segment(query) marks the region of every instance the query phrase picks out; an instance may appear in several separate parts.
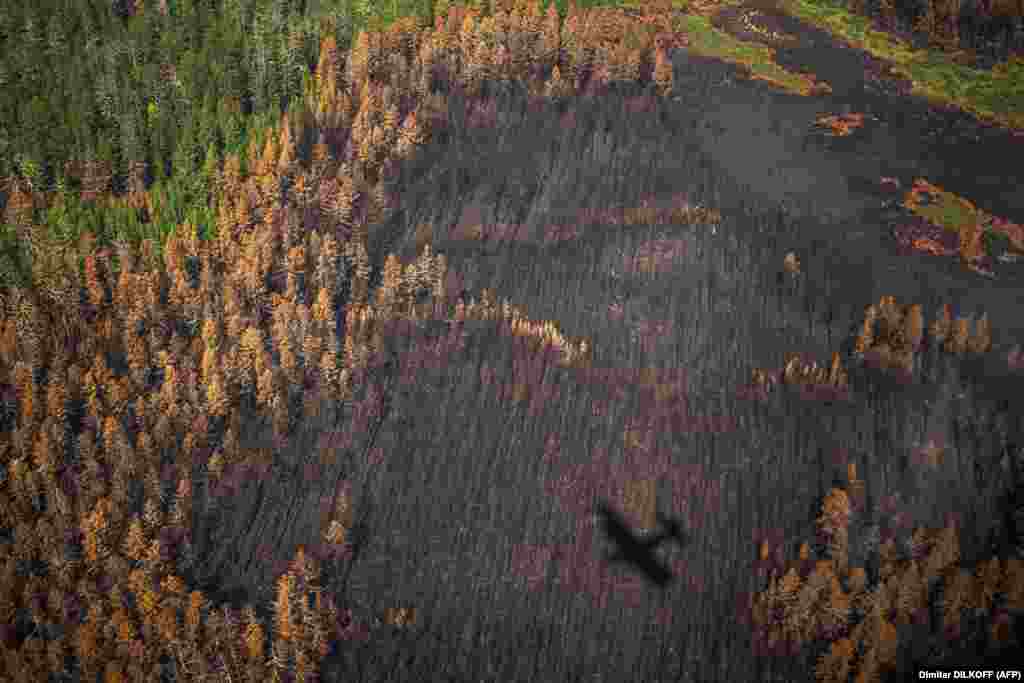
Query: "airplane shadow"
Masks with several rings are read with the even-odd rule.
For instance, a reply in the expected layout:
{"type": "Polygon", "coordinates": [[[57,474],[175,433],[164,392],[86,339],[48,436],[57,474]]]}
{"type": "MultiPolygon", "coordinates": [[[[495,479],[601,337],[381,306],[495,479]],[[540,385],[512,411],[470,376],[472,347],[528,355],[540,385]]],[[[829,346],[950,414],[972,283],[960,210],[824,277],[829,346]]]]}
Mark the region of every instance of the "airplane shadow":
{"type": "Polygon", "coordinates": [[[616,550],[605,557],[609,563],[627,563],[643,574],[650,583],[662,589],[667,588],[676,578],[669,569],[655,554],[657,547],[667,540],[672,539],[683,548],[693,540],[683,531],[679,518],[670,518],[658,513],[658,519],[663,531],[642,537],[630,529],[623,515],[605,501],[599,501],[597,505],[597,514],[600,526],[608,537],[616,546],[616,550]]]}

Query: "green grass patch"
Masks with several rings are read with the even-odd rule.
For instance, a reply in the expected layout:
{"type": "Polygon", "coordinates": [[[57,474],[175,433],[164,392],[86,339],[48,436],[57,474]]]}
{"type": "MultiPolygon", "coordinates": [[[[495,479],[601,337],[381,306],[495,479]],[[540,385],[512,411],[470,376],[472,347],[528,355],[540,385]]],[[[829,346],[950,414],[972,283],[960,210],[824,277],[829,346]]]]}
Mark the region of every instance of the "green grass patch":
{"type": "Polygon", "coordinates": [[[775,63],[773,49],[756,43],[741,41],[715,28],[707,17],[687,15],[684,20],[683,30],[688,34],[690,41],[689,51],[699,55],[717,58],[721,60],[746,66],[754,76],[797,94],[806,95],[816,82],[803,75],[790,72],[775,63]]]}
{"type": "Polygon", "coordinates": [[[896,73],[913,81],[913,93],[946,104],[953,104],[986,119],[994,120],[1012,128],[1024,128],[1024,62],[1018,59],[990,72],[955,64],[947,53],[933,50],[916,50],[905,42],[889,34],[871,29],[867,18],[850,14],[845,8],[831,0],[783,0],[783,8],[794,16],[825,29],[876,56],[892,62],[896,73]]]}

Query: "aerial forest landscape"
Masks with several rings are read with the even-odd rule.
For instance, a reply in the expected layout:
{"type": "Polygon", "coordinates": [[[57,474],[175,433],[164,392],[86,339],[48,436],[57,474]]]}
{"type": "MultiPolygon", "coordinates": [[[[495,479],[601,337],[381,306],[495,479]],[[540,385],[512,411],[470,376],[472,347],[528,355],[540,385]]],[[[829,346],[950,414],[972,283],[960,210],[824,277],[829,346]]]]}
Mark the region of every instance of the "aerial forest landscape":
{"type": "Polygon", "coordinates": [[[854,682],[919,680],[923,671],[1024,671],[1024,263],[1024,0],[34,0],[0,10],[0,682],[189,682],[854,682]]]}

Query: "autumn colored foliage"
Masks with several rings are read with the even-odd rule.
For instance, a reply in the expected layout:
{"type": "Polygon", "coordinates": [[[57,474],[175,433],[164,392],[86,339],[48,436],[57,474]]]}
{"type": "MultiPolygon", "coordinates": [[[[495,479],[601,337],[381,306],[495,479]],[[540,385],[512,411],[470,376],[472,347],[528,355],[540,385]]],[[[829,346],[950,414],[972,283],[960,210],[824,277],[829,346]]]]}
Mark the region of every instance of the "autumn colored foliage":
{"type": "MultiPolygon", "coordinates": [[[[322,419],[333,427],[321,435],[307,478],[345,454],[359,452],[372,468],[387,458],[373,439],[395,392],[441,374],[449,357],[466,346],[467,327],[488,326],[515,348],[512,373],[498,379],[479,369],[494,398],[539,414],[557,401],[559,389],[527,352],[594,382],[611,382],[592,367],[593,344],[485,289],[474,295],[455,289],[460,276],[431,245],[432,225],[417,231],[417,255],[410,260],[390,253],[373,262],[371,236],[398,209],[392,183],[399,168],[451,126],[448,91],[456,87],[480,99],[504,81],[521,81],[537,96],[557,100],[600,93],[623,83],[640,83],[649,99],[674,93],[672,50],[686,42],[663,2],[643,12],[571,9],[564,18],[534,1],[490,12],[452,5],[428,27],[410,19],[360,34],[347,52],[325,31],[303,96],[263,134],[208,169],[218,189],[211,208],[217,236],[207,240],[191,217],[179,222],[166,242],[103,245],[88,231],[77,244],[47,237],[35,221],[46,200],[30,183],[15,182],[4,212],[35,252],[29,282],[0,292],[0,374],[5,410],[0,442],[0,511],[14,538],[0,547],[0,610],[4,626],[0,664],[6,681],[37,681],[64,674],[90,680],[157,681],[168,666],[182,680],[315,680],[324,657],[340,643],[367,638],[369,628],[323,586],[325,570],[355,553],[359,530],[358,491],[342,481],[316,512],[319,522],[274,576],[267,605],[222,605],[188,579],[196,563],[198,507],[238,496],[250,477],[266,476],[285,444],[302,423],[322,419]],[[245,439],[252,424],[267,424],[274,448],[253,448],[245,439]]],[[[929,549],[916,563],[886,562],[893,587],[870,586],[846,555],[850,497],[836,488],[826,500],[820,521],[829,554],[807,577],[791,572],[777,578],[755,609],[771,641],[825,636],[835,641],[819,669],[836,680],[854,664],[870,672],[893,661],[894,621],[911,619],[922,607],[924,581],[941,575],[951,588],[944,610],[954,626],[962,608],[1003,604],[1020,610],[1020,567],[1012,563],[985,565],[977,577],[956,573],[955,537],[944,531],[921,540],[929,549]],[[863,602],[863,620],[851,617],[863,602]]],[[[670,475],[678,500],[699,493],[704,503],[687,511],[687,521],[696,527],[720,494],[718,483],[697,470],[674,467],[658,435],[730,431],[732,417],[691,412],[680,374],[649,372],[640,377],[644,410],[631,417],[623,435],[626,509],[645,528],[654,524],[657,475],[670,475]]],[[[175,201],[160,190],[145,190],[145,162],[132,160],[125,196],[114,198],[110,162],[93,158],[67,168],[81,183],[84,199],[156,214],[175,201]]],[[[884,300],[864,327],[858,349],[905,362],[924,334],[919,314],[884,300]]],[[[587,565],[584,544],[539,551],[562,559],[563,581],[605,601],[613,590],[636,591],[587,565]]],[[[582,505],[572,484],[598,487],[610,462],[599,454],[587,468],[564,465],[551,490],[569,509],[582,505]]],[[[681,241],[653,240],[617,266],[648,275],[664,272],[689,246],[681,241]]],[[[987,318],[973,333],[946,313],[931,332],[954,353],[985,352],[990,346],[987,318]]],[[[620,225],[717,220],[711,208],[639,206],[615,218],[620,225]]],[[[846,373],[836,357],[828,370],[794,357],[782,372],[786,382],[846,385],[846,373]]],[[[388,605],[384,621],[400,631],[418,623],[415,605],[388,605]]],[[[664,321],[642,320],[637,332],[649,344],[666,332],[664,321]]],[[[169,3],[132,3],[131,12],[170,14],[169,3]]],[[[473,237],[515,238],[518,228],[466,231],[473,237]]],[[[159,75],[172,89],[185,77],[169,64],[159,75]]],[[[540,561],[526,551],[519,561],[528,575],[540,561]]],[[[486,125],[496,114],[483,106],[472,119],[486,125]]],[[[568,240],[564,231],[547,229],[544,242],[568,240]]],[[[270,547],[268,563],[286,551],[270,547]]]]}

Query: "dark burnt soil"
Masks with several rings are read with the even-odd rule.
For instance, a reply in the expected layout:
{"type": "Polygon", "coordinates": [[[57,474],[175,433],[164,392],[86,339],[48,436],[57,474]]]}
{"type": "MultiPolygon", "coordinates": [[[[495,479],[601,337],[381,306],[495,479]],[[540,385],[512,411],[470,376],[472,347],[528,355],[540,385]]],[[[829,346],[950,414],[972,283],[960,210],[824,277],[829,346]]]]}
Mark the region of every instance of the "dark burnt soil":
{"type": "Polygon", "coordinates": [[[831,86],[833,93],[806,97],[785,93],[769,84],[746,78],[743,69],[682,53],[676,59],[677,90],[684,107],[688,104],[687,84],[701,68],[722,71],[722,86],[703,102],[689,107],[696,123],[708,131],[702,149],[761,202],[774,196],[803,226],[793,248],[809,266],[807,285],[813,293],[816,276],[841,283],[827,287],[829,297],[841,297],[843,307],[858,310],[885,294],[907,303],[949,302],[960,315],[988,312],[993,322],[996,350],[1024,341],[1024,316],[1020,315],[1024,285],[1024,265],[996,263],[994,279],[967,270],[957,259],[914,253],[901,249],[893,235],[895,228],[920,220],[898,204],[905,193],[919,177],[973,202],[979,209],[1017,223],[1024,223],[1024,134],[978,120],[969,113],[910,95],[910,83],[892,78],[885,62],[779,10],[768,0],[724,10],[712,21],[716,27],[744,40],[756,40],[776,49],[775,61],[787,70],[810,73],[831,86]],[[814,131],[814,120],[821,115],[864,113],[864,125],[846,137],[828,137],[814,131]],[[742,26],[742,12],[759,9],[753,20],[756,26],[785,36],[774,42],[742,26]],[[897,178],[901,189],[886,189],[879,181],[883,176],[897,178]]]}

